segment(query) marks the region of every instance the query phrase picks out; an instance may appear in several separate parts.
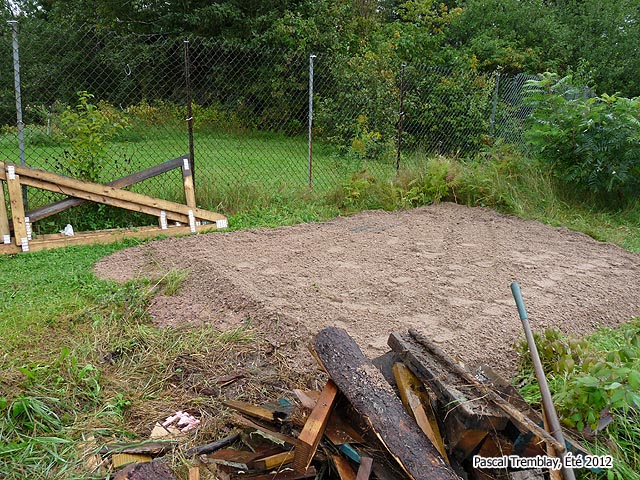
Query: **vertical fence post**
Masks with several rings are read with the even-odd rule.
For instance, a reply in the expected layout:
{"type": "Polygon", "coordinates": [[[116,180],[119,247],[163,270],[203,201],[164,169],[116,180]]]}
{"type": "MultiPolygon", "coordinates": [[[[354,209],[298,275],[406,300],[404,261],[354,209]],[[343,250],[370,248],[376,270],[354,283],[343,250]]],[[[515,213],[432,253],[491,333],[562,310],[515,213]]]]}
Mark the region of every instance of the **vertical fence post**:
{"type": "MultiPolygon", "coordinates": [[[[19,51],[18,30],[18,22],[15,20],[11,20],[6,23],[11,24],[13,41],[13,56],[14,78],[14,85],[16,106],[17,126],[17,130],[21,165],[26,165],[24,139],[24,128],[22,110],[21,88],[20,69],[19,51]]],[[[26,186],[22,186],[22,193],[25,209],[28,209],[26,186]]]]}
{"type": "Polygon", "coordinates": [[[397,127],[398,128],[397,137],[397,151],[396,168],[396,172],[399,172],[401,156],[402,138],[404,118],[404,106],[405,84],[405,70],[406,64],[402,62],[401,67],[401,76],[400,93],[399,116],[397,127]]]}
{"type": "Polygon", "coordinates": [[[314,77],[314,60],[317,56],[312,53],[309,57],[309,100],[308,137],[308,184],[309,188],[313,188],[313,139],[312,135],[313,119],[313,99],[314,77]]]}
{"type": "Polygon", "coordinates": [[[494,138],[495,120],[499,92],[500,76],[501,76],[500,72],[497,72],[496,77],[496,83],[493,100],[492,111],[490,121],[490,138],[494,138]]]}
{"type": "Polygon", "coordinates": [[[188,130],[189,142],[189,162],[194,184],[195,187],[194,143],[193,122],[192,95],[191,88],[190,70],[189,39],[184,39],[184,55],[185,65],[184,70],[185,78],[187,110],[187,118],[186,118],[188,130]]]}

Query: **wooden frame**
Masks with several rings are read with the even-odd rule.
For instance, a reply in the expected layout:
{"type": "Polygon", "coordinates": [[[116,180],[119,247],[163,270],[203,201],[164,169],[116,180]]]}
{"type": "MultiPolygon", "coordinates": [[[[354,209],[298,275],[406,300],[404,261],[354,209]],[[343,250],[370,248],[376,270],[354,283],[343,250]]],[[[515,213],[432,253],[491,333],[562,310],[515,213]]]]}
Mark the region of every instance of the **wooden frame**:
{"type": "Polygon", "coordinates": [[[227,218],[223,215],[198,208],[196,204],[193,178],[186,155],[121,178],[104,185],[75,179],[49,172],[0,161],[0,254],[10,254],[22,251],[34,251],[73,245],[86,245],[96,243],[110,243],[127,238],[151,238],[161,235],[175,236],[228,227],[227,218]],[[29,222],[35,222],[82,204],[87,201],[109,205],[158,217],[160,226],[96,231],[92,232],[81,232],[71,236],[60,234],[43,235],[31,241],[29,222]],[[123,188],[166,172],[181,167],[186,205],[140,194],[123,188]],[[22,186],[29,186],[67,195],[69,198],[25,213],[22,198],[22,186]],[[4,199],[3,180],[8,186],[12,225],[9,221],[4,199]],[[168,220],[178,222],[187,226],[169,226],[168,220]],[[14,244],[7,244],[5,239],[13,233],[14,244]]]}

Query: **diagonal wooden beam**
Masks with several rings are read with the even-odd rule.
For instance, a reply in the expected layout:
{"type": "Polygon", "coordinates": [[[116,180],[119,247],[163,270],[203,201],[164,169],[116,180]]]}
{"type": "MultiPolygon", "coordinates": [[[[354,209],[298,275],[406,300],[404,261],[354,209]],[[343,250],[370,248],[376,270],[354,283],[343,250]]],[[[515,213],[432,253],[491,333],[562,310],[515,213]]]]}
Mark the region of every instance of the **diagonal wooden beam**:
{"type": "MultiPolygon", "coordinates": [[[[115,180],[106,184],[116,188],[124,188],[167,172],[173,169],[182,167],[184,158],[188,160],[188,156],[173,159],[115,180]]],[[[26,214],[33,223],[66,210],[81,205],[88,200],[73,197],[61,200],[45,206],[30,210],[26,214]]]]}
{"type": "Polygon", "coordinates": [[[65,188],[93,194],[106,199],[119,200],[166,211],[169,219],[169,213],[175,213],[189,216],[190,212],[196,218],[213,222],[220,221],[226,221],[226,217],[220,214],[152,197],[106,185],[83,181],[63,176],[53,173],[17,165],[13,165],[17,174],[23,177],[27,186],[26,180],[32,181],[36,180],[58,185],[61,190],[65,188]]]}

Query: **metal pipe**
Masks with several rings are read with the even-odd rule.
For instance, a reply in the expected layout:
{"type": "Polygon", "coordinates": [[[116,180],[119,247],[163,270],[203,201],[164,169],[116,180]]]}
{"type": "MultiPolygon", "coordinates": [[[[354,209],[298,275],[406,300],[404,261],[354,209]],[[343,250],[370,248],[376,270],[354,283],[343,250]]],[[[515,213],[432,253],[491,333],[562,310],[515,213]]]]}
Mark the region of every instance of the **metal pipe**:
{"type": "Polygon", "coordinates": [[[396,172],[398,172],[400,167],[402,138],[404,118],[404,106],[405,84],[405,70],[406,64],[402,62],[401,69],[400,99],[399,110],[398,128],[397,139],[397,151],[396,168],[396,172]]]}
{"type": "MultiPolygon", "coordinates": [[[[511,285],[511,289],[524,329],[527,342],[532,360],[534,365],[534,369],[541,393],[543,406],[548,423],[551,430],[550,433],[561,445],[566,445],[561,427],[548,385],[529,322],[519,283],[513,282],[511,285]]],[[[568,468],[563,465],[566,452],[559,452],[563,463],[562,472],[565,480],[575,480],[575,475],[572,468],[568,468]]]]}
{"type": "Polygon", "coordinates": [[[195,189],[195,182],[194,147],[193,115],[192,102],[191,82],[190,75],[190,62],[189,41],[187,38],[184,42],[184,52],[185,66],[184,70],[185,74],[187,111],[187,122],[189,141],[189,161],[195,189]]]}
{"type": "MultiPolygon", "coordinates": [[[[20,159],[20,165],[26,166],[24,138],[24,127],[22,111],[21,86],[20,71],[19,46],[18,35],[18,22],[15,20],[10,20],[6,22],[12,27],[13,45],[13,56],[14,78],[14,87],[16,104],[17,126],[17,132],[19,145],[20,159]]],[[[28,209],[26,186],[22,186],[23,201],[25,209],[28,209]]]]}
{"type": "Polygon", "coordinates": [[[493,101],[492,110],[490,121],[490,138],[493,138],[494,134],[495,124],[495,118],[497,107],[498,96],[499,94],[500,72],[497,72],[496,77],[496,84],[493,101]]]}
{"type": "Polygon", "coordinates": [[[309,58],[309,107],[308,130],[308,182],[309,188],[313,188],[313,139],[312,135],[313,119],[313,99],[314,77],[314,59],[317,55],[311,54],[309,58]]]}

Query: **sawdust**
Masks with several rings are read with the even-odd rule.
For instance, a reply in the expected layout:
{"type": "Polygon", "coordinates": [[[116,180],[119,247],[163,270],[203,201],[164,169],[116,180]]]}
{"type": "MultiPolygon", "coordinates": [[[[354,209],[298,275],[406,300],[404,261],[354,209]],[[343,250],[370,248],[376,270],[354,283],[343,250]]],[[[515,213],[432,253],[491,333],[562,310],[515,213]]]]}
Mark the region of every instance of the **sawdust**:
{"type": "MultiPolygon", "coordinates": [[[[210,322],[222,330],[232,329],[248,321],[267,335],[274,347],[308,357],[305,347],[315,332],[331,324],[346,329],[370,358],[385,352],[389,333],[417,327],[450,354],[471,365],[483,362],[508,375],[514,373],[517,361],[513,345],[521,336],[522,328],[509,287],[512,280],[520,282],[534,330],[556,327],[564,332],[582,336],[602,326],[614,326],[640,315],[640,256],[582,234],[500,214],[485,208],[469,208],[452,204],[440,204],[413,210],[393,212],[371,211],[326,222],[278,228],[221,233],[151,242],[110,255],[95,266],[97,275],[121,281],[177,267],[191,272],[178,294],[170,297],[158,295],[149,308],[158,326],[210,322]]],[[[308,368],[313,362],[304,362],[299,368],[308,368]]]]}

